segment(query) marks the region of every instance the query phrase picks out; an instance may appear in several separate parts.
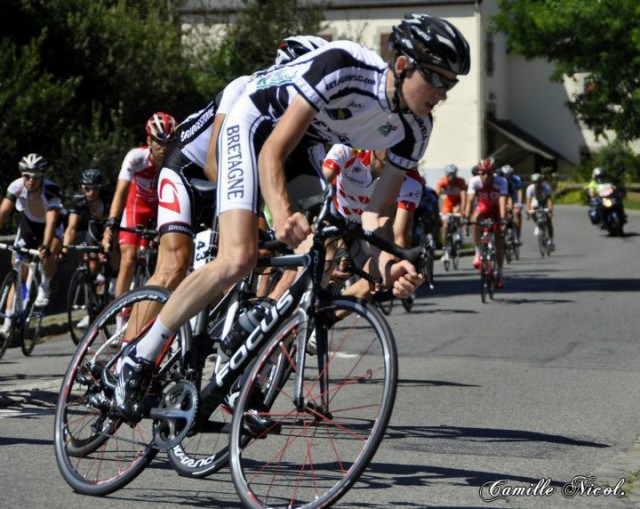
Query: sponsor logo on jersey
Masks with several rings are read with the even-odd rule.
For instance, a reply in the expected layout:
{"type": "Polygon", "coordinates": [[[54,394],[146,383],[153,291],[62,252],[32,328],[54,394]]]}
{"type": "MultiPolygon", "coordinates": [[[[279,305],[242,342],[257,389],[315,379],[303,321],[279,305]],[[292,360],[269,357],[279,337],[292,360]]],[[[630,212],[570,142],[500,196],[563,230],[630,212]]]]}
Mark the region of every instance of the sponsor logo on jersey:
{"type": "Polygon", "coordinates": [[[394,125],[389,122],[388,122],[384,125],[379,127],[378,130],[382,135],[386,137],[387,136],[398,129],[398,127],[394,125]]]}
{"type": "Polygon", "coordinates": [[[329,117],[335,120],[344,120],[352,118],[353,115],[349,109],[343,108],[336,109],[326,109],[326,112],[329,117]]]}

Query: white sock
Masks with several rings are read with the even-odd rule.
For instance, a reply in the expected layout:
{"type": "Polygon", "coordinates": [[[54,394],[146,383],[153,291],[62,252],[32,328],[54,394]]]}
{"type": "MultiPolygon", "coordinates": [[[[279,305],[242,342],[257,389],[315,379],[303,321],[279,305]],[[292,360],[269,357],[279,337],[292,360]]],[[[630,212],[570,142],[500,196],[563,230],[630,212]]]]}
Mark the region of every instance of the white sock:
{"type": "Polygon", "coordinates": [[[167,341],[173,332],[166,328],[158,317],[147,334],[140,340],[136,346],[137,356],[143,359],[154,362],[162,351],[167,341]]]}

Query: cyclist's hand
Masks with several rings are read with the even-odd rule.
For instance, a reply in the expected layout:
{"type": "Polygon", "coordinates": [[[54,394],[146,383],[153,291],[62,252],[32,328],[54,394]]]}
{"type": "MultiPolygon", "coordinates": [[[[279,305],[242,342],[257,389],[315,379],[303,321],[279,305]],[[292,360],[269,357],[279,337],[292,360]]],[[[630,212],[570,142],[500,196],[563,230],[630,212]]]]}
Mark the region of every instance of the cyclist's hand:
{"type": "Polygon", "coordinates": [[[102,249],[104,253],[106,253],[110,251],[112,238],[113,237],[112,232],[110,229],[105,229],[101,243],[102,249]]]}
{"type": "Polygon", "coordinates": [[[309,222],[304,214],[297,212],[288,218],[281,225],[275,224],[275,229],[276,239],[281,242],[283,242],[293,248],[298,247],[307,237],[311,232],[311,228],[309,222]]]}
{"type": "Polygon", "coordinates": [[[392,288],[394,296],[401,299],[405,299],[411,296],[424,281],[423,275],[417,271],[415,267],[410,262],[403,260],[393,264],[390,269],[391,277],[393,281],[393,286],[392,288]]]}
{"type": "Polygon", "coordinates": [[[56,257],[59,263],[65,261],[68,254],[68,252],[66,248],[62,248],[56,257]]]}
{"type": "Polygon", "coordinates": [[[42,244],[38,247],[39,255],[41,260],[45,260],[47,258],[51,255],[51,251],[49,246],[46,244],[42,244]]]}

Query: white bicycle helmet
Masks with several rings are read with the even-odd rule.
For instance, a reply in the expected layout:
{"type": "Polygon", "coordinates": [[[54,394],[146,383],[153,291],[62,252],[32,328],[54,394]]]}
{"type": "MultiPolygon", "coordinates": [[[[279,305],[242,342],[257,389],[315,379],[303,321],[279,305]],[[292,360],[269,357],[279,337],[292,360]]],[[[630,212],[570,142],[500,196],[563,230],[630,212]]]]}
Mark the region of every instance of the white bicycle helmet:
{"type": "Polygon", "coordinates": [[[41,173],[44,172],[46,167],[47,167],[48,163],[44,157],[36,153],[30,153],[22,158],[19,163],[19,169],[21,173],[26,171],[37,172],[41,173]]]}
{"type": "Polygon", "coordinates": [[[320,37],[316,36],[304,35],[306,36],[294,36],[286,38],[278,45],[275,63],[277,65],[285,64],[298,57],[325,45],[329,42],[320,37]]]}

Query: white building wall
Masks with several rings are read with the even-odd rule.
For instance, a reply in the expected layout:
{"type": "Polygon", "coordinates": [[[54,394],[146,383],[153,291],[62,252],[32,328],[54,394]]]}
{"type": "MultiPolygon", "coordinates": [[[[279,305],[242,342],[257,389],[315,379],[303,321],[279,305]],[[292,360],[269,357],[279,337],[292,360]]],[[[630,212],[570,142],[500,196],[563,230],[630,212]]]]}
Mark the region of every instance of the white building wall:
{"type": "MultiPolygon", "coordinates": [[[[425,157],[420,164],[420,171],[427,176],[429,181],[434,182],[442,173],[442,168],[451,162],[461,167],[461,173],[470,173],[470,168],[482,157],[482,136],[478,136],[483,130],[483,111],[480,90],[480,62],[481,48],[474,42],[478,39],[479,29],[473,5],[458,6],[429,7],[429,15],[447,18],[464,34],[471,46],[471,70],[469,75],[460,77],[460,82],[448,95],[448,99],[436,107],[433,113],[434,119],[434,130],[425,157]]],[[[357,10],[328,10],[325,17],[329,27],[322,33],[330,34],[333,39],[347,39],[354,40],[375,51],[380,51],[381,34],[389,34],[392,26],[402,18],[406,10],[392,9],[370,9],[365,12],[357,10]]]]}

